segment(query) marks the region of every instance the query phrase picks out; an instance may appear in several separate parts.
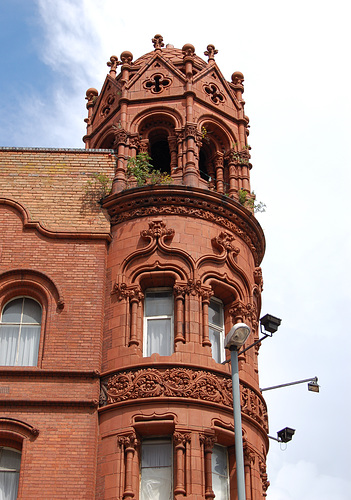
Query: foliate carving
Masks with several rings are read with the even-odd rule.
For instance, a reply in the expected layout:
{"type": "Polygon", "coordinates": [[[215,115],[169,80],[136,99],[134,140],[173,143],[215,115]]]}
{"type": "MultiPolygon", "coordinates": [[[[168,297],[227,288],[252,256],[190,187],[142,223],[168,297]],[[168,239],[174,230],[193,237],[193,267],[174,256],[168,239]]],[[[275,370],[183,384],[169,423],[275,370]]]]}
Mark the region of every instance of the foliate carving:
{"type": "Polygon", "coordinates": [[[216,50],[214,45],[213,44],[209,44],[207,47],[207,49],[204,53],[204,55],[208,56],[208,62],[213,61],[215,60],[214,56],[218,53],[218,50],[216,50]]]}
{"type": "Polygon", "coordinates": [[[131,299],[135,299],[139,301],[143,300],[144,296],[142,292],[140,287],[135,285],[129,286],[128,286],[124,283],[115,283],[112,290],[111,294],[117,296],[118,300],[127,299],[127,298],[131,299]]]}
{"type": "Polygon", "coordinates": [[[254,280],[255,282],[259,287],[262,292],[263,286],[263,280],[262,271],[261,267],[256,267],[254,271],[254,280]]]}
{"type": "Polygon", "coordinates": [[[211,435],[204,434],[200,434],[199,437],[200,442],[204,447],[206,451],[210,451],[212,450],[215,443],[216,443],[216,439],[215,436],[211,435]]]}
{"type": "Polygon", "coordinates": [[[198,133],[196,124],[187,124],[184,130],[185,138],[191,137],[195,138],[196,137],[198,133]]]}
{"type": "Polygon", "coordinates": [[[264,249],[256,234],[249,225],[231,210],[227,209],[222,205],[217,205],[213,203],[203,202],[200,200],[192,200],[182,197],[161,197],[153,196],[154,203],[152,207],[143,205],[140,201],[135,201],[135,208],[133,208],[133,201],[128,203],[132,205],[130,210],[120,205],[111,214],[111,221],[112,225],[118,224],[134,218],[149,216],[176,215],[181,215],[213,222],[232,232],[239,237],[246,243],[253,254],[257,266],[262,259],[264,249]],[[186,206],[191,203],[192,206],[186,206]]]}
{"type": "Polygon", "coordinates": [[[160,48],[164,47],[163,39],[162,35],[158,34],[157,34],[153,37],[152,42],[155,49],[162,49],[160,48]]]}
{"type": "Polygon", "coordinates": [[[224,231],[223,231],[216,237],[211,240],[213,245],[222,250],[223,248],[229,252],[230,251],[237,255],[240,253],[240,248],[239,248],[233,244],[235,240],[234,236],[228,232],[224,231]]]}
{"type": "Polygon", "coordinates": [[[242,412],[247,415],[251,417],[255,420],[259,422],[264,422],[265,425],[261,424],[265,429],[268,433],[267,416],[267,410],[260,397],[248,387],[243,387],[241,393],[241,404],[242,412]]]}
{"type": "Polygon", "coordinates": [[[149,229],[141,231],[140,235],[141,235],[142,238],[146,238],[157,239],[161,237],[164,237],[169,238],[173,237],[175,233],[174,229],[169,228],[169,229],[166,228],[166,224],[163,221],[159,220],[155,220],[151,222],[149,222],[149,229]]]}
{"type": "Polygon", "coordinates": [[[124,129],[120,127],[113,125],[115,139],[114,143],[114,147],[118,146],[120,144],[126,144],[128,139],[128,132],[124,129]]]}
{"type": "Polygon", "coordinates": [[[240,166],[247,166],[250,170],[252,166],[249,160],[250,160],[251,156],[249,152],[249,148],[247,148],[240,151],[233,151],[232,156],[233,162],[234,160],[235,165],[240,166]]]}
{"type": "Polygon", "coordinates": [[[118,442],[120,446],[126,448],[124,449],[131,448],[135,449],[140,443],[135,433],[132,433],[126,436],[121,436],[118,438],[118,442]]]}
{"type": "Polygon", "coordinates": [[[261,476],[263,495],[266,496],[267,496],[267,490],[270,484],[270,483],[268,480],[268,476],[266,472],[266,466],[265,462],[261,459],[259,459],[259,462],[260,478],[261,476]]]}
{"type": "Polygon", "coordinates": [[[250,465],[255,463],[255,457],[256,455],[254,451],[245,443],[244,444],[243,449],[244,457],[244,461],[245,465],[250,465]]]}
{"type": "Polygon", "coordinates": [[[186,443],[190,443],[191,441],[191,435],[188,433],[186,433],[174,432],[173,437],[174,442],[176,446],[180,446],[178,445],[185,447],[186,443]]]}
{"type": "Polygon", "coordinates": [[[187,285],[185,284],[176,284],[173,286],[173,290],[175,297],[184,297],[187,292],[187,285]]]}
{"type": "MultiPolygon", "coordinates": [[[[187,398],[220,404],[232,408],[232,384],[230,376],[221,376],[205,370],[196,370],[188,368],[179,368],[163,369],[148,368],[135,371],[123,371],[109,377],[103,384],[103,406],[129,400],[160,397],[177,398],[187,398]]],[[[267,412],[263,398],[249,387],[242,385],[241,397],[242,401],[242,412],[252,418],[268,432],[267,412]]]]}
{"type": "Polygon", "coordinates": [[[253,303],[249,303],[245,304],[239,300],[236,300],[233,304],[228,313],[233,317],[233,323],[248,320],[251,324],[254,330],[258,327],[258,315],[257,306],[253,303]]]}

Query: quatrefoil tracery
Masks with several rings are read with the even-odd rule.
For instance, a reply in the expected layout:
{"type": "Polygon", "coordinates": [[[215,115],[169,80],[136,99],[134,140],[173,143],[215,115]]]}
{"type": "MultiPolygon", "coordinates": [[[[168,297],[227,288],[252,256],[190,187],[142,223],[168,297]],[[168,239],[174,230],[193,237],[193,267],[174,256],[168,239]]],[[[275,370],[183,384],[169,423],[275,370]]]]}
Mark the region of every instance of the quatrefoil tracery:
{"type": "Polygon", "coordinates": [[[160,73],[156,73],[158,74],[151,75],[153,76],[145,82],[144,83],[144,88],[151,91],[153,93],[161,93],[163,90],[171,85],[172,81],[170,78],[166,77],[165,78],[163,74],[160,73]]]}
{"type": "Polygon", "coordinates": [[[212,101],[212,102],[216,104],[223,103],[225,100],[224,96],[220,91],[217,86],[213,83],[204,86],[204,91],[208,94],[212,101]]]}

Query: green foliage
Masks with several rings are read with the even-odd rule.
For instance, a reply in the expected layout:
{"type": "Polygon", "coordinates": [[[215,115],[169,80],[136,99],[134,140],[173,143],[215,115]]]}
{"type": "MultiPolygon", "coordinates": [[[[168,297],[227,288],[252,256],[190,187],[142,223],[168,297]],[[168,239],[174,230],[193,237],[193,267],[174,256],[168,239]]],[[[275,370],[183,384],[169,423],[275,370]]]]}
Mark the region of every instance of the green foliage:
{"type": "Polygon", "coordinates": [[[137,186],[142,186],[146,184],[169,184],[173,182],[173,180],[170,175],[154,168],[150,161],[152,160],[150,156],[146,153],[138,153],[134,158],[130,157],[127,164],[127,179],[131,180],[132,177],[136,178],[137,186]]]}
{"type": "Polygon", "coordinates": [[[100,172],[96,173],[90,174],[90,178],[87,182],[85,189],[85,193],[98,201],[102,198],[106,197],[110,193],[112,185],[112,182],[108,175],[100,172]]]}
{"type": "Polygon", "coordinates": [[[255,194],[256,193],[252,192],[252,197],[248,197],[248,194],[246,190],[240,189],[238,192],[239,202],[241,205],[254,212],[255,213],[261,212],[265,212],[266,210],[266,205],[262,202],[261,201],[256,203],[255,200],[255,194]]]}

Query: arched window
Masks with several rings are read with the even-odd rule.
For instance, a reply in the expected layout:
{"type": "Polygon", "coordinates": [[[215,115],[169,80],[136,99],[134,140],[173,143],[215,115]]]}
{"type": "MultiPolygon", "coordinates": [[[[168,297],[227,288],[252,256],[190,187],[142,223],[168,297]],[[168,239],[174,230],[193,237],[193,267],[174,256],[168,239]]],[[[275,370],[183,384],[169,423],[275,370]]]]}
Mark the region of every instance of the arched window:
{"type": "Polygon", "coordinates": [[[4,306],[1,317],[0,328],[0,365],[5,366],[36,366],[38,362],[38,356],[41,326],[42,308],[38,302],[28,297],[20,297],[10,301],[4,306]]]}
{"type": "Polygon", "coordinates": [[[173,350],[173,340],[174,336],[173,331],[173,290],[166,288],[160,288],[158,289],[149,289],[145,291],[144,314],[144,356],[151,356],[154,352],[164,356],[172,355],[173,350]]]}
{"type": "Polygon", "coordinates": [[[7,447],[0,447],[0,498],[6,500],[16,500],[17,496],[19,477],[21,458],[21,452],[15,449],[7,447]]]}
{"type": "Polygon", "coordinates": [[[224,341],[225,334],[224,333],[224,309],[223,302],[219,299],[213,297],[210,302],[208,311],[209,331],[209,339],[212,345],[212,355],[213,359],[219,363],[223,362],[225,360],[224,341]]]}

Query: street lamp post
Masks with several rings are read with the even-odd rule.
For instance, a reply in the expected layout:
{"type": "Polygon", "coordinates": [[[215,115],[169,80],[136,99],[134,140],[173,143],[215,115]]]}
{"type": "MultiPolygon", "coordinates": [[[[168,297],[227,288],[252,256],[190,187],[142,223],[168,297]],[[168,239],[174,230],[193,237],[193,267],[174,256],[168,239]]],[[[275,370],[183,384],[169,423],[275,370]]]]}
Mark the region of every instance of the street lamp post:
{"type": "Polygon", "coordinates": [[[232,327],[225,339],[225,348],[229,349],[231,354],[232,382],[233,404],[234,425],[235,441],[235,451],[237,478],[238,500],[246,500],[245,483],[245,476],[243,450],[242,432],[241,411],[240,385],[239,380],[238,351],[240,348],[246,341],[250,333],[250,329],[245,323],[238,323],[232,327]]]}

